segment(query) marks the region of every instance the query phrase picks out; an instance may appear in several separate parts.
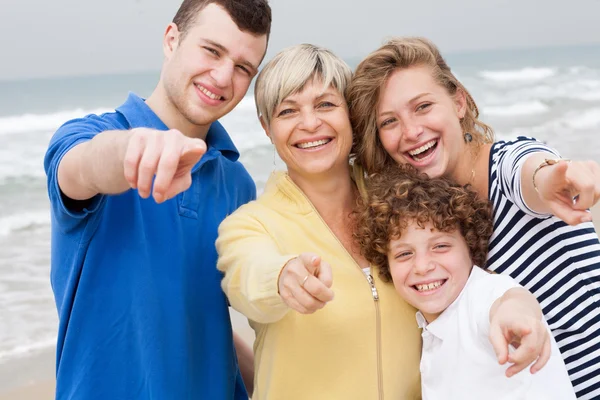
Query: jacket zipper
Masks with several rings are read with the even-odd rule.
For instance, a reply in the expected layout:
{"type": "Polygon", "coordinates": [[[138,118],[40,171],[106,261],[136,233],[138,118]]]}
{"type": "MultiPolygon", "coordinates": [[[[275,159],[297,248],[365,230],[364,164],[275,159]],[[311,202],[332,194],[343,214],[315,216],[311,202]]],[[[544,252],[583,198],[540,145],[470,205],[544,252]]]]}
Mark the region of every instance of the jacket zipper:
{"type": "MultiPolygon", "coordinates": [[[[372,266],[371,268],[367,280],[370,286],[375,308],[376,316],[376,340],[377,362],[378,394],[378,400],[384,400],[383,387],[382,369],[381,346],[381,327],[379,303],[379,296],[372,273],[372,266]]],[[[358,268],[361,275],[366,276],[360,266],[325,222],[312,203],[304,193],[291,179],[288,174],[287,178],[292,185],[296,187],[300,194],[305,198],[307,202],[322,222],[324,226],[328,229],[330,233],[358,268]]]]}
{"type": "Polygon", "coordinates": [[[376,328],[377,360],[377,365],[378,387],[379,400],[383,400],[384,398],[383,386],[382,371],[382,365],[381,342],[381,323],[379,303],[379,297],[378,293],[372,273],[372,266],[369,273],[367,279],[370,285],[375,307],[376,315],[376,328]]]}

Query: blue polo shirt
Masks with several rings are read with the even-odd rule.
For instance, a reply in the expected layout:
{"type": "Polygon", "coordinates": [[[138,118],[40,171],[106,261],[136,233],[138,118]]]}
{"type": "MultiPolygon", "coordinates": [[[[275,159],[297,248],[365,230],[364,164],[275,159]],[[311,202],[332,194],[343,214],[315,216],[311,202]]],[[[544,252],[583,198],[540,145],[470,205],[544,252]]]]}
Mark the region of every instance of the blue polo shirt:
{"type": "Polygon", "coordinates": [[[220,287],[221,275],[216,268],[217,253],[214,244],[219,223],[239,206],[255,198],[257,189],[245,168],[237,161],[239,154],[224,128],[217,122],[213,123],[206,139],[208,150],[192,171],[192,185],[188,190],[162,204],[156,204],[152,198],[142,199],[134,189],[118,195],[98,195],[82,209],[61,195],[57,179],[59,161],[72,147],[104,131],[147,127],[162,130],[168,129],[140,97],[130,94],[126,102],[113,113],[89,116],[67,122],[53,135],[44,161],[52,218],[51,257],[51,281],[59,316],[56,399],[248,399],[237,365],[227,302],[220,287]]]}

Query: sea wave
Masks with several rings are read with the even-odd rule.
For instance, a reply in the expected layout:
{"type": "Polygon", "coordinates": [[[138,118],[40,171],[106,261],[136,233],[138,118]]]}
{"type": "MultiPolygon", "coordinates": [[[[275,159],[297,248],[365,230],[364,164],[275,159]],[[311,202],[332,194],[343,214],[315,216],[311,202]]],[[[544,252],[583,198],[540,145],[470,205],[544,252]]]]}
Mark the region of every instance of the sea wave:
{"type": "Polygon", "coordinates": [[[571,79],[559,84],[555,83],[541,81],[534,85],[529,85],[522,87],[512,88],[508,90],[493,90],[487,89],[481,93],[485,102],[493,104],[496,103],[517,102],[530,101],[553,101],[561,99],[580,100],[588,102],[594,102],[600,100],[600,79],[596,78],[581,78],[577,79],[571,79]]]}
{"type": "Polygon", "coordinates": [[[493,71],[485,70],[480,72],[479,75],[488,80],[496,82],[518,82],[543,80],[556,75],[557,71],[555,68],[539,68],[528,67],[516,70],[503,70],[493,71]]]}
{"type": "Polygon", "coordinates": [[[48,211],[40,212],[28,212],[20,213],[4,217],[0,217],[0,236],[6,236],[14,232],[40,226],[45,226],[50,224],[50,216],[48,211]]]}
{"type": "Polygon", "coordinates": [[[68,110],[44,114],[32,114],[28,113],[19,115],[0,117],[0,135],[24,133],[27,132],[50,131],[54,131],[64,123],[69,120],[76,118],[82,117],[89,114],[101,114],[106,112],[115,111],[108,109],[93,109],[89,110],[79,109],[68,110]]]}
{"type": "MultiPolygon", "coordinates": [[[[546,122],[536,126],[526,127],[519,127],[515,128],[511,131],[504,134],[497,132],[499,137],[515,137],[519,135],[524,135],[536,137],[559,137],[563,135],[569,136],[573,133],[578,132],[585,134],[589,131],[593,131],[600,128],[600,108],[592,108],[582,111],[574,112],[570,112],[558,118],[552,119],[546,122]]],[[[577,133],[576,137],[581,134],[577,133]]],[[[562,141],[555,139],[558,142],[562,141]]]]}
{"type": "Polygon", "coordinates": [[[595,108],[593,109],[589,109],[581,113],[578,113],[576,117],[567,118],[563,119],[563,123],[569,127],[580,130],[584,130],[596,128],[600,128],[600,108],[595,108]]]}
{"type": "Polygon", "coordinates": [[[20,357],[48,349],[53,348],[56,344],[56,336],[52,337],[48,337],[44,339],[39,341],[31,342],[19,345],[15,347],[3,350],[0,350],[0,362],[20,357]]]}
{"type": "Polygon", "coordinates": [[[545,104],[539,101],[531,101],[527,102],[522,102],[506,105],[483,106],[482,114],[493,116],[521,116],[542,114],[549,111],[549,107],[545,104]]]}

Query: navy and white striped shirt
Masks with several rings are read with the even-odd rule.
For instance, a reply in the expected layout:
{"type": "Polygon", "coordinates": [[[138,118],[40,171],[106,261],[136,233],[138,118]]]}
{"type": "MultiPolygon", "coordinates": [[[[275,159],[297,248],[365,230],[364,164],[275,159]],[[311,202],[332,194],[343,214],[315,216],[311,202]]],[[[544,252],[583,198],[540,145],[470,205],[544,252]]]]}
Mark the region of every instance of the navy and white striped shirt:
{"type": "Polygon", "coordinates": [[[570,226],[552,215],[536,213],[525,204],[521,191],[521,167],[529,154],[542,151],[559,156],[556,151],[531,138],[520,137],[513,141],[494,143],[490,155],[489,198],[494,208],[494,232],[490,240],[487,269],[509,275],[532,292],[537,298],[560,349],[578,398],[585,399],[600,398],[600,243],[592,222],[570,226]]]}

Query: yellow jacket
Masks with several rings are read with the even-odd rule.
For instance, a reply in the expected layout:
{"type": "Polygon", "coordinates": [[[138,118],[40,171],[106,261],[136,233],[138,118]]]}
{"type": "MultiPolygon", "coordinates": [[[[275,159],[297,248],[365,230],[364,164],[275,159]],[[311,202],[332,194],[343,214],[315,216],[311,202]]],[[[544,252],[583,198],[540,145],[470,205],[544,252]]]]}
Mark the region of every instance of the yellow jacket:
{"type": "Polygon", "coordinates": [[[420,399],[419,363],[421,350],[420,334],[415,319],[415,310],[399,297],[392,284],[381,281],[376,271],[372,271],[374,290],[359,266],[329,229],[303,192],[291,181],[286,173],[279,172],[272,175],[262,196],[241,208],[225,220],[220,227],[217,248],[219,256],[218,268],[226,274],[222,286],[232,306],[247,317],[256,333],[255,352],[255,386],[253,399],[301,400],[370,399],[420,399]],[[332,266],[335,299],[312,315],[304,315],[288,308],[278,294],[277,281],[280,272],[286,262],[303,252],[315,252],[332,266]]]}

